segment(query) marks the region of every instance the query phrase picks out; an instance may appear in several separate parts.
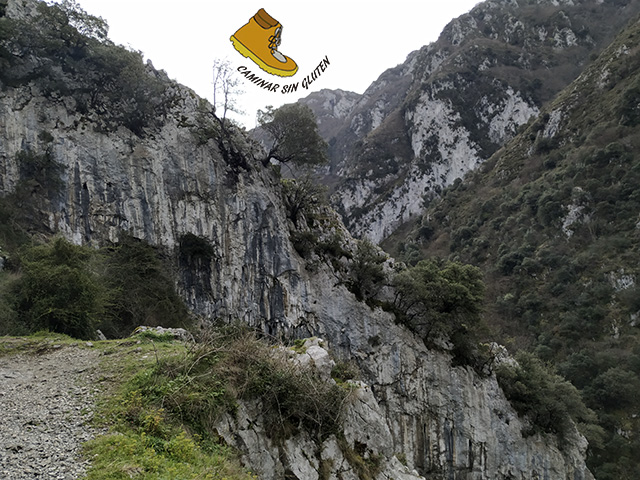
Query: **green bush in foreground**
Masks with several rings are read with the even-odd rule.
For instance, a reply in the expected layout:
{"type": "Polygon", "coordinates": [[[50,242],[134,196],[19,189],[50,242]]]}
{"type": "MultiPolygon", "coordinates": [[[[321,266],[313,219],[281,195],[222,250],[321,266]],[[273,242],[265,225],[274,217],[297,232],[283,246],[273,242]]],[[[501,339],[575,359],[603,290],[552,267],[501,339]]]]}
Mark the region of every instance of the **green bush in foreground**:
{"type": "Polygon", "coordinates": [[[195,432],[206,437],[212,433],[216,421],[222,413],[235,410],[238,400],[260,400],[262,407],[262,412],[267,423],[267,432],[275,438],[286,438],[300,427],[321,438],[339,431],[342,406],[348,393],[346,389],[322,380],[311,370],[302,368],[287,359],[282,349],[271,347],[253,333],[238,327],[229,332],[215,333],[201,343],[197,344],[183,357],[175,357],[162,360],[148,378],[142,375],[137,377],[144,395],[156,399],[170,412],[178,417],[195,432]]]}
{"type": "Polygon", "coordinates": [[[138,239],[124,237],[119,244],[99,250],[72,244],[62,238],[57,238],[45,244],[32,246],[23,245],[16,256],[18,260],[12,270],[0,272],[0,334],[19,335],[44,330],[66,334],[76,338],[93,339],[98,328],[110,338],[128,336],[138,326],[189,327],[190,319],[186,306],[175,290],[174,284],[157,249],[138,239]]]}
{"type": "Polygon", "coordinates": [[[32,247],[23,251],[20,257],[21,265],[21,275],[13,286],[16,309],[19,318],[29,331],[47,330],[85,339],[93,338],[100,317],[103,313],[105,306],[104,290],[92,265],[92,255],[90,249],[73,245],[60,238],[49,244],[32,247]]]}

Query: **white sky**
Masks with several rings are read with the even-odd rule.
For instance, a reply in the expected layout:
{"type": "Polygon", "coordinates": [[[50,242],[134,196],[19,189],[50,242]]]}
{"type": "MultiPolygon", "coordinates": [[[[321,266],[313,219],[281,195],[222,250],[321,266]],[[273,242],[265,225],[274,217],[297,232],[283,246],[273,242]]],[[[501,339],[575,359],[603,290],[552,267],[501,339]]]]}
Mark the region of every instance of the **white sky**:
{"type": "Polygon", "coordinates": [[[470,11],[480,0],[436,0],[426,1],[394,0],[390,1],[326,0],[319,2],[292,1],[178,0],[77,0],[84,10],[107,21],[110,27],[109,36],[114,42],[142,51],[146,59],[150,59],[156,68],[165,70],[171,78],[195,90],[199,95],[212,101],[212,63],[215,58],[228,59],[235,68],[243,65],[263,79],[283,85],[298,82],[311,73],[326,55],[331,63],[307,91],[300,86],[296,93],[270,92],[246,81],[239,103],[246,115],[236,119],[249,128],[255,127],[255,111],[268,105],[278,106],[291,102],[323,88],[348,90],[361,93],[384,71],[403,62],[409,53],[436,40],[448,21],[470,11]],[[287,79],[270,75],[236,52],[228,38],[249,20],[261,7],[282,24],[282,41],[279,51],[295,60],[299,67],[297,74],[287,79]]]}

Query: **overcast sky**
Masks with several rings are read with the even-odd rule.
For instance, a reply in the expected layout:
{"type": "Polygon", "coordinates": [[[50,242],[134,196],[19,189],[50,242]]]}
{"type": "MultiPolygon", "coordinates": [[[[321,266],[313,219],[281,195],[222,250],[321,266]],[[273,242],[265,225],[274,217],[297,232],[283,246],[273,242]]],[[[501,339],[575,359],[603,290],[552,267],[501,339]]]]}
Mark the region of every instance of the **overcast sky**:
{"type": "Polygon", "coordinates": [[[436,40],[445,25],[451,20],[471,10],[479,0],[384,1],[326,0],[319,2],[274,0],[270,1],[158,0],[77,0],[88,13],[104,18],[110,26],[109,36],[114,42],[142,51],[146,59],[150,59],[156,68],[165,70],[171,78],[195,90],[200,95],[212,101],[212,64],[214,59],[228,59],[234,67],[245,66],[261,78],[281,85],[276,93],[249,83],[244,84],[240,104],[246,115],[239,120],[249,128],[254,126],[256,109],[270,105],[277,106],[294,101],[320,89],[341,89],[362,93],[382,72],[403,62],[409,53],[436,40]],[[246,23],[261,7],[282,24],[282,41],[279,51],[295,60],[299,67],[297,74],[287,79],[270,75],[236,52],[228,38],[246,23]],[[301,87],[303,79],[312,72],[325,57],[331,62],[307,90],[301,87]],[[282,85],[300,84],[296,93],[282,94],[282,85]]]}

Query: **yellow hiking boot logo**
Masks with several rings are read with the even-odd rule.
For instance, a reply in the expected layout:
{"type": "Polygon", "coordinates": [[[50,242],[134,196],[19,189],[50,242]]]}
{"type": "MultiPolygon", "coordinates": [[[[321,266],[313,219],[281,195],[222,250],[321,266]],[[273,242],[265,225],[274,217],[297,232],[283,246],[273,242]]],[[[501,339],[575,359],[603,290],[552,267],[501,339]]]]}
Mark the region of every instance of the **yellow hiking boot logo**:
{"type": "Polygon", "coordinates": [[[239,53],[255,62],[260,68],[270,74],[285,77],[293,76],[297,72],[298,67],[295,61],[279,52],[277,47],[281,44],[282,25],[261,8],[250,20],[230,37],[234,47],[239,53]]]}

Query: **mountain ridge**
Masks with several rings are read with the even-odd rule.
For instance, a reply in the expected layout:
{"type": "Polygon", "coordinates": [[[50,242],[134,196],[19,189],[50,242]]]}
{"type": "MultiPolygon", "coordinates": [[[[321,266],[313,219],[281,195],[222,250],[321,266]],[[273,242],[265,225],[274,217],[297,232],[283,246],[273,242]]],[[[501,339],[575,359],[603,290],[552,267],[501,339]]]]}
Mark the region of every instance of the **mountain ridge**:
{"type": "Polygon", "coordinates": [[[519,134],[466,179],[442,191],[442,198],[427,208],[408,236],[392,236],[383,243],[391,252],[412,262],[424,256],[458,259],[483,268],[489,292],[486,302],[487,317],[502,341],[515,349],[529,349],[552,364],[581,390],[589,406],[596,411],[606,434],[593,448],[591,458],[594,473],[598,479],[633,478],[639,471],[632,453],[638,446],[637,393],[640,388],[640,345],[638,331],[638,245],[640,222],[637,214],[638,156],[638,107],[639,77],[638,37],[640,25],[637,15],[609,46],[519,134]]]}
{"type": "MultiPolygon", "coordinates": [[[[519,127],[538,114],[540,108],[580,73],[592,53],[604,48],[622,26],[640,10],[636,2],[561,2],[544,0],[537,2],[483,2],[448,25],[438,40],[408,55],[406,62],[386,71],[367,89],[344,122],[340,133],[325,136],[330,145],[331,168],[324,176],[334,192],[333,203],[352,232],[379,242],[405,221],[420,213],[422,200],[429,202],[443,188],[477,167],[514,135],[519,127]]],[[[319,124],[323,123],[323,111],[317,110],[319,124]]]]}

